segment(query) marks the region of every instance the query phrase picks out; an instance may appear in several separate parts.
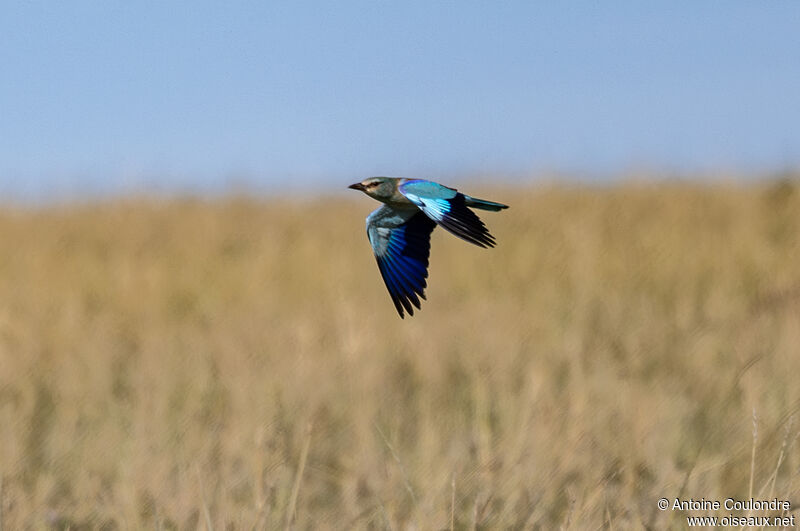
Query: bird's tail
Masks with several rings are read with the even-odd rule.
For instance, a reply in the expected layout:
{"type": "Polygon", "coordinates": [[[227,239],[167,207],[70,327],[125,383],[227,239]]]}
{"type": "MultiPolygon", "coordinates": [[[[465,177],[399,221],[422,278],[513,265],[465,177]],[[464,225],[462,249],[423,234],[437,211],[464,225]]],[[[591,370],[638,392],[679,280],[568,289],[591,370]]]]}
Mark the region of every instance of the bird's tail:
{"type": "Polygon", "coordinates": [[[504,204],[499,203],[475,198],[465,195],[465,203],[467,206],[489,211],[499,211],[508,208],[508,206],[504,204]]]}

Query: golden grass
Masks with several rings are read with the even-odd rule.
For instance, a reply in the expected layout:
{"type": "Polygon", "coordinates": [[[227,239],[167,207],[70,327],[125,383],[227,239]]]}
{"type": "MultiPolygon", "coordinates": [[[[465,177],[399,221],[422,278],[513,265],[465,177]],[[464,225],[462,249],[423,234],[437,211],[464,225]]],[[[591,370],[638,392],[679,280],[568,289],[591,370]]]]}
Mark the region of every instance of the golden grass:
{"type": "Polygon", "coordinates": [[[685,513],[656,510],[658,498],[746,498],[750,493],[798,501],[800,374],[800,190],[794,182],[751,184],[624,184],[607,187],[551,186],[472,193],[513,205],[507,212],[481,214],[500,243],[493,251],[480,250],[438,230],[433,235],[428,301],[414,318],[398,319],[380,278],[364,234],[363,219],[376,204],[361,196],[303,202],[233,198],[213,200],[115,200],[92,205],[0,210],[0,526],[7,530],[27,528],[178,529],[521,528],[683,528],[685,513]]]}

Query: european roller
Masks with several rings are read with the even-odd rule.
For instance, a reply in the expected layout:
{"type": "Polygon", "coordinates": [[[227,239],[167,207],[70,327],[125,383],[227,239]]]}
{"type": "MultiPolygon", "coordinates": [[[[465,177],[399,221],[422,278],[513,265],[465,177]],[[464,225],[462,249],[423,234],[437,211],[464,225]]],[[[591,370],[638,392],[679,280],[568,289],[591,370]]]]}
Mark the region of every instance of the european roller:
{"type": "Polygon", "coordinates": [[[420,297],[424,300],[429,261],[430,235],[437,224],[463,240],[484,248],[495,246],[495,240],[484,224],[469,207],[490,211],[499,211],[509,207],[503,204],[471,197],[454,189],[427,180],[384,177],[372,177],[348,187],[360,191],[384,204],[366,218],[367,235],[376,258],[379,269],[400,317],[404,319],[404,309],[413,317],[413,307],[420,308],[420,297]]]}

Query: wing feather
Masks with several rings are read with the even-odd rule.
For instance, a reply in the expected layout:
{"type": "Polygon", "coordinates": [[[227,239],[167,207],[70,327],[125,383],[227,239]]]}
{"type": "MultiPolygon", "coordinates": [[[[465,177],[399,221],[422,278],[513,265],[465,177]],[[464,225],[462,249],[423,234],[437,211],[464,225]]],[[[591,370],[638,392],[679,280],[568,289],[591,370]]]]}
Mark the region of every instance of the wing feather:
{"type": "Polygon", "coordinates": [[[403,318],[404,311],[413,316],[414,308],[421,308],[420,298],[425,299],[425,293],[430,246],[430,234],[437,224],[417,208],[397,210],[385,205],[372,213],[367,219],[367,232],[380,272],[398,313],[403,318]]]}
{"type": "Polygon", "coordinates": [[[467,207],[465,195],[450,188],[429,181],[411,180],[400,185],[399,190],[403,195],[422,210],[425,214],[452,234],[466,241],[482,247],[494,247],[497,243],[484,224],[476,214],[467,207]]]}

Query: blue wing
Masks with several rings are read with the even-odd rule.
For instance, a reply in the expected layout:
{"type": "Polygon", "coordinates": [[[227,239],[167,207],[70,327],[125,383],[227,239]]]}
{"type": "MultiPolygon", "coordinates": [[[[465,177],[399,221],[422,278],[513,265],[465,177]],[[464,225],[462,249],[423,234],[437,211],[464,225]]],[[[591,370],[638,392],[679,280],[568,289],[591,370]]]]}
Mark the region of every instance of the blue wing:
{"type": "Polygon", "coordinates": [[[400,317],[404,318],[404,310],[413,316],[413,307],[420,308],[420,296],[424,301],[430,245],[430,234],[437,224],[417,209],[396,210],[385,205],[372,213],[367,219],[367,233],[382,276],[400,317]]]}
{"type": "MultiPolygon", "coordinates": [[[[430,181],[420,180],[409,180],[399,185],[399,191],[408,199],[417,206],[430,218],[447,230],[458,237],[481,247],[494,247],[496,243],[494,238],[477,215],[468,208],[467,200],[474,201],[468,197],[454,189],[430,181]]],[[[502,207],[506,205],[496,204],[502,207]]]]}

